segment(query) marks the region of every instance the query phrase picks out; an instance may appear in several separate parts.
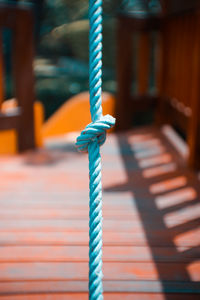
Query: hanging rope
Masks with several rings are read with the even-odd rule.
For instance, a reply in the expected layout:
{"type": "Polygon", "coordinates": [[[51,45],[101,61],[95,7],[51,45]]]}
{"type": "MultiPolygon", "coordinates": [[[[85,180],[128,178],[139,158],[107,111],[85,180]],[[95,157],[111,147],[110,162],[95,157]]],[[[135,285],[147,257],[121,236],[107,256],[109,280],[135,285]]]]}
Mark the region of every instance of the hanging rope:
{"type": "Polygon", "coordinates": [[[90,57],[89,61],[90,67],[89,83],[90,87],[90,109],[92,121],[81,133],[77,139],[76,146],[78,150],[84,152],[88,151],[89,161],[89,171],[90,181],[89,186],[90,190],[89,194],[90,198],[89,207],[90,205],[89,220],[89,300],[99,300],[103,299],[102,275],[102,196],[101,173],[101,165],[100,146],[105,142],[106,136],[106,130],[115,125],[115,119],[110,115],[102,116],[101,96],[102,74],[102,60],[101,62],[102,54],[102,0],[89,0],[89,17],[90,23],[89,46],[89,51],[90,57]]]}

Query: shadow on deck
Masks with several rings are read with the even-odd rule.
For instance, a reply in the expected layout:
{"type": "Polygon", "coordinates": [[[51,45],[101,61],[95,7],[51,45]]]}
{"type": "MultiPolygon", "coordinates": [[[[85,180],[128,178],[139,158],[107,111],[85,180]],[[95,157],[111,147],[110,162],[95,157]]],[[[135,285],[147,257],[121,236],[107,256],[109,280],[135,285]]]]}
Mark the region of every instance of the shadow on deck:
{"type": "MultiPolygon", "coordinates": [[[[159,132],[144,130],[140,133],[135,135],[125,135],[118,137],[118,144],[124,167],[126,171],[127,181],[124,185],[118,185],[106,188],[106,192],[122,192],[127,191],[131,192],[135,206],[141,221],[145,236],[147,242],[157,271],[159,280],[163,291],[164,299],[172,299],[171,293],[175,292],[193,292],[199,284],[194,281],[199,281],[200,267],[199,263],[200,253],[200,201],[200,193],[199,182],[194,173],[190,172],[184,164],[183,159],[159,132]]],[[[193,295],[190,295],[191,299],[193,299],[193,295]]],[[[176,295],[173,299],[177,299],[176,295]]]]}
{"type": "MultiPolygon", "coordinates": [[[[105,299],[175,299],[199,299],[200,293],[200,191],[198,177],[186,168],[183,159],[162,134],[154,129],[139,130],[116,136],[111,134],[102,150],[103,167],[104,205],[103,209],[104,221],[104,281],[105,299]]],[[[49,152],[1,160],[0,201],[1,208],[0,215],[0,299],[62,299],[87,299],[88,245],[88,191],[87,156],[75,153],[71,143],[61,145],[51,144],[49,152]]]]}

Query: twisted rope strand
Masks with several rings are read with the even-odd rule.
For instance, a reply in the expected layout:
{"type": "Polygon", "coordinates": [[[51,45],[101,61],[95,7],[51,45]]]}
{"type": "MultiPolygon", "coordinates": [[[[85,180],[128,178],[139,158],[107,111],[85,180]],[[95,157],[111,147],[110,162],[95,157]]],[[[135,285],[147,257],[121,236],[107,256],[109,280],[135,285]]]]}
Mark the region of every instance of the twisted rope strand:
{"type": "Polygon", "coordinates": [[[89,225],[89,279],[89,299],[94,300],[98,299],[99,300],[103,299],[102,293],[103,293],[102,279],[103,275],[102,270],[102,210],[101,173],[101,159],[100,155],[98,141],[93,141],[95,142],[90,143],[88,148],[89,152],[89,170],[90,180],[90,207],[89,218],[90,216],[89,225]]]}
{"type": "MultiPolygon", "coordinates": [[[[89,300],[103,299],[103,290],[102,279],[103,275],[102,270],[102,198],[101,175],[101,159],[99,145],[96,138],[92,143],[90,143],[88,148],[89,154],[89,168],[90,182],[89,186],[90,190],[90,201],[89,224],[89,300]]],[[[90,110],[93,123],[94,122],[101,118],[102,114],[101,100],[101,88],[102,82],[101,78],[102,74],[102,51],[102,0],[89,0],[89,7],[90,31],[89,38],[90,60],[90,75],[89,79],[90,89],[90,110]]]]}
{"type": "Polygon", "coordinates": [[[89,195],[90,197],[89,207],[90,205],[89,218],[89,300],[103,300],[103,290],[102,279],[103,275],[102,270],[102,195],[101,172],[101,165],[100,146],[106,141],[106,130],[115,125],[115,119],[109,115],[103,116],[102,113],[101,98],[102,82],[101,78],[102,74],[102,24],[102,0],[89,0],[89,17],[90,21],[89,50],[90,57],[89,61],[90,67],[89,83],[90,87],[90,109],[92,121],[81,133],[77,139],[76,146],[80,152],[88,152],[89,160],[89,171],[90,181],[89,185],[90,191],[89,195]]]}
{"type": "Polygon", "coordinates": [[[89,0],[89,20],[90,24],[89,43],[89,62],[90,66],[89,69],[90,77],[89,75],[90,93],[90,109],[92,121],[96,121],[102,116],[101,97],[101,88],[102,82],[101,78],[102,74],[102,60],[101,62],[102,56],[102,0],[89,0]]]}

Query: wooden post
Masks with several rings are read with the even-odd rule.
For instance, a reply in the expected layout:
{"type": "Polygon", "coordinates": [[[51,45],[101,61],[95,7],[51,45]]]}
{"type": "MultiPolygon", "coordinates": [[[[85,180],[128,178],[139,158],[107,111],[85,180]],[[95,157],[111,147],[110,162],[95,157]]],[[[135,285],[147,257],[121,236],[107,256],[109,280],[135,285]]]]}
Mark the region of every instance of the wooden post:
{"type": "Polygon", "coordinates": [[[158,98],[158,102],[156,112],[155,118],[155,122],[157,126],[160,126],[165,123],[166,119],[166,116],[164,112],[165,108],[165,105],[163,92],[165,91],[166,81],[166,57],[168,49],[167,46],[166,39],[167,37],[165,32],[165,28],[162,26],[160,31],[158,32],[157,43],[157,50],[156,71],[156,82],[158,98]]]}
{"type": "Polygon", "coordinates": [[[137,73],[138,87],[138,93],[139,95],[143,95],[148,93],[149,84],[150,66],[150,41],[151,43],[150,36],[150,32],[148,31],[143,31],[139,33],[139,34],[138,63],[137,73]]]}
{"type": "Polygon", "coordinates": [[[130,99],[131,94],[132,60],[133,55],[132,50],[132,36],[133,32],[127,28],[126,24],[122,17],[118,19],[117,36],[117,91],[116,114],[117,121],[116,126],[116,130],[122,130],[129,129],[132,124],[132,115],[130,99]]]}
{"type": "Polygon", "coordinates": [[[33,106],[35,98],[34,90],[33,61],[33,51],[34,47],[33,42],[33,19],[31,11],[25,9],[17,12],[17,17],[16,26],[14,30],[14,45],[13,49],[14,57],[13,55],[14,65],[14,80],[16,96],[19,105],[22,110],[18,131],[18,143],[19,151],[24,151],[35,147],[33,106]]]}

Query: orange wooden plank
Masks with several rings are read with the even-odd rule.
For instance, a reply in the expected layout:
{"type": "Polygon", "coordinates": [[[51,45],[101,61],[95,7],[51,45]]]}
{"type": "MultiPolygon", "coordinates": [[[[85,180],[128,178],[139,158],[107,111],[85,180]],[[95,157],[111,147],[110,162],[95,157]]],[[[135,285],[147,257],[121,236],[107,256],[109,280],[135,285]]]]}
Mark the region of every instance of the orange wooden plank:
{"type": "MultiPolygon", "coordinates": [[[[149,262],[153,261],[160,262],[190,262],[194,260],[199,258],[200,252],[200,246],[195,248],[188,251],[188,247],[179,247],[179,253],[172,247],[153,247],[151,250],[149,247],[139,246],[129,246],[104,246],[103,251],[103,258],[104,262],[113,262],[111,261],[119,262],[142,262],[146,261],[149,262]],[[154,259],[152,256],[152,251],[154,254],[154,259]]],[[[0,248],[0,262],[70,262],[77,261],[88,262],[88,246],[20,246],[4,246],[0,248]]]]}
{"type": "Polygon", "coordinates": [[[144,177],[145,178],[149,178],[162,176],[163,174],[167,174],[176,170],[177,169],[177,165],[173,162],[170,163],[161,165],[162,166],[158,166],[150,168],[143,170],[142,174],[144,177]]]}
{"type": "MultiPolygon", "coordinates": [[[[37,211],[33,209],[15,209],[11,210],[5,209],[1,209],[0,214],[0,219],[9,221],[17,220],[15,221],[22,220],[24,221],[29,220],[44,220],[55,220],[53,221],[66,220],[79,221],[88,220],[88,210],[77,210],[73,209],[59,210],[43,210],[37,211]]],[[[169,219],[168,223],[170,228],[176,224],[185,223],[190,220],[200,215],[200,204],[196,203],[189,205],[186,208],[178,209],[169,214],[164,215],[164,219],[169,219]]],[[[130,210],[121,210],[121,214],[119,210],[110,210],[104,209],[103,214],[104,220],[115,221],[119,220],[124,221],[134,222],[140,222],[141,220],[139,215],[136,209],[130,210]]],[[[152,210],[144,211],[143,215],[151,219],[153,214],[152,210]]],[[[159,221],[160,217],[154,214],[153,221],[154,223],[159,221]]]]}
{"type": "Polygon", "coordinates": [[[88,297],[87,293],[65,293],[67,294],[53,293],[54,294],[47,293],[43,294],[35,293],[31,295],[29,294],[24,295],[24,294],[15,295],[11,295],[1,296],[0,297],[1,300],[38,300],[87,300],[88,298],[88,297]]]}
{"type": "Polygon", "coordinates": [[[186,203],[188,203],[196,199],[197,198],[197,194],[196,190],[192,187],[189,187],[191,186],[176,190],[171,192],[156,196],[155,199],[156,204],[159,210],[160,209],[164,209],[175,206],[179,204],[186,203]]]}
{"type": "MultiPolygon", "coordinates": [[[[10,220],[5,219],[5,220],[0,221],[0,231],[8,232],[27,231],[58,232],[56,231],[65,232],[79,232],[88,231],[89,227],[87,218],[86,220],[78,219],[67,219],[69,220],[61,219],[32,219],[28,220],[24,219],[10,220]]],[[[193,209],[191,205],[191,212],[187,216],[187,210],[181,214],[181,210],[179,211],[177,210],[172,214],[164,216],[164,223],[166,220],[166,228],[156,228],[155,224],[158,224],[159,217],[154,217],[149,215],[146,221],[147,224],[152,227],[151,233],[159,236],[162,234],[170,235],[168,234],[174,235],[176,231],[176,226],[182,225],[186,225],[190,226],[189,222],[192,221],[196,222],[197,226],[199,225],[198,218],[198,212],[192,213],[193,209]]],[[[104,219],[103,227],[105,232],[107,231],[116,232],[136,232],[140,233],[144,230],[141,222],[140,222],[138,216],[130,220],[112,219],[104,219]]],[[[160,200],[156,202],[161,206],[161,201],[160,200]]]]}
{"type": "MultiPolygon", "coordinates": [[[[118,293],[120,294],[112,293],[105,293],[104,295],[104,299],[107,300],[122,300],[120,299],[129,300],[165,300],[166,298],[170,300],[191,300],[191,299],[195,300],[199,300],[199,295],[195,294],[188,295],[178,294],[170,294],[166,296],[166,295],[159,293],[161,294],[157,294],[135,293],[118,293]]],[[[25,295],[5,296],[1,296],[0,299],[3,300],[37,300],[84,300],[88,299],[88,295],[87,294],[79,293],[68,293],[66,294],[45,294],[25,295]]]]}
{"type": "MultiPolygon", "coordinates": [[[[26,232],[30,232],[34,231],[43,232],[65,232],[66,234],[69,232],[78,232],[80,233],[89,230],[88,223],[86,220],[27,220],[4,220],[0,222],[0,231],[7,232],[19,232],[17,231],[26,232]]],[[[141,233],[143,230],[142,223],[137,222],[137,220],[128,221],[124,220],[104,220],[103,226],[105,233],[106,231],[115,232],[117,227],[119,232],[136,232],[141,233]]],[[[175,230],[173,234],[173,228],[171,228],[171,232],[165,232],[168,231],[164,228],[156,228],[157,221],[152,218],[147,220],[147,225],[152,226],[151,235],[155,234],[159,237],[164,234],[173,236],[175,233],[175,230]]],[[[197,218],[194,225],[188,223],[188,226],[191,227],[199,224],[198,220],[197,218]]]]}
{"type": "MultiPolygon", "coordinates": [[[[187,206],[171,212],[166,214],[165,215],[163,219],[167,227],[168,228],[172,228],[176,226],[179,226],[184,225],[192,221],[199,220],[200,214],[200,203],[195,204],[187,205],[187,206]]],[[[200,236],[199,238],[199,243],[200,241],[200,236]]]]}
{"type": "Polygon", "coordinates": [[[184,176],[179,176],[174,178],[173,178],[152,184],[149,188],[150,192],[153,194],[163,193],[173,189],[176,189],[185,186],[187,183],[187,178],[184,176]]]}
{"type": "MultiPolygon", "coordinates": [[[[88,276],[88,263],[81,262],[55,263],[39,263],[0,263],[0,268],[1,272],[0,277],[0,281],[27,280],[87,280],[88,276]]],[[[134,262],[107,262],[109,263],[104,263],[103,270],[105,280],[159,280],[159,274],[162,274],[162,280],[181,281],[188,281],[188,275],[187,271],[188,263],[158,263],[146,262],[142,263],[134,262]]],[[[190,275],[194,281],[200,281],[200,263],[198,260],[190,275]]]]}
{"type": "MultiPolygon", "coordinates": [[[[76,245],[88,245],[89,239],[88,232],[58,232],[60,231],[55,232],[31,231],[33,232],[27,231],[29,232],[0,232],[0,245],[11,245],[15,244],[28,245],[26,244],[35,245],[71,245],[69,244],[76,245]]],[[[123,233],[117,232],[104,232],[104,245],[110,245],[131,244],[138,243],[142,244],[146,243],[145,237],[144,233],[140,233],[122,232],[123,233]]],[[[189,243],[192,243],[193,239],[189,239],[189,243]]],[[[157,236],[156,239],[157,242],[157,236]]]]}
{"type": "MultiPolygon", "coordinates": [[[[0,220],[0,231],[14,231],[12,232],[21,231],[48,231],[46,232],[55,231],[80,231],[78,232],[85,231],[89,230],[88,220],[73,220],[75,219],[69,220],[62,219],[54,220],[56,219],[50,220],[31,220],[33,219],[27,220],[19,219],[17,220],[0,220]]],[[[109,220],[105,219],[103,225],[105,232],[106,230],[115,231],[117,225],[119,231],[128,231],[141,230],[142,225],[136,220],[109,220]]]]}
{"type": "MultiPolygon", "coordinates": [[[[0,245],[65,245],[88,245],[88,232],[78,232],[61,232],[57,231],[53,232],[35,231],[27,231],[25,232],[0,232],[0,245]]],[[[131,232],[104,231],[104,245],[129,245],[148,246],[148,241],[147,243],[145,232],[143,231],[131,232]]],[[[187,230],[178,235],[174,235],[174,241],[177,241],[178,246],[186,246],[190,247],[197,246],[197,242],[199,241],[199,232],[194,227],[187,236],[187,230]]],[[[151,245],[158,246],[168,246],[168,241],[170,237],[172,237],[171,233],[168,231],[164,233],[162,232],[150,232],[151,245]]]]}
{"type": "Polygon", "coordinates": [[[189,239],[192,243],[193,247],[198,247],[200,243],[199,244],[200,232],[200,225],[192,230],[186,231],[184,233],[184,231],[180,234],[174,237],[174,244],[178,247],[182,246],[185,241],[189,241],[189,239]]]}
{"type": "MultiPolygon", "coordinates": [[[[65,294],[44,294],[26,295],[20,294],[22,295],[1,296],[0,299],[3,300],[57,300],[84,300],[88,299],[88,295],[87,294],[79,293],[69,293],[65,294]]],[[[166,296],[163,294],[157,294],[135,293],[118,293],[120,294],[112,293],[105,294],[107,293],[104,294],[104,299],[107,300],[122,300],[120,299],[129,300],[165,300],[166,296]]],[[[191,300],[191,299],[195,300],[199,300],[199,295],[191,294],[192,295],[174,294],[169,294],[168,296],[167,294],[167,299],[172,300],[191,300]]]]}
{"type": "MultiPolygon", "coordinates": [[[[182,293],[191,294],[200,293],[199,282],[195,282],[165,281],[166,282],[158,281],[113,281],[103,280],[104,290],[105,293],[135,293],[162,293],[164,287],[166,293],[182,293]]],[[[84,293],[88,291],[88,281],[72,281],[68,280],[64,281],[60,280],[61,281],[20,281],[0,282],[0,295],[7,294],[19,294],[23,292],[27,294],[38,293],[64,293],[68,292],[70,294],[71,292],[80,293],[84,293]]]]}
{"type": "MultiPolygon", "coordinates": [[[[23,196],[23,194],[19,195],[18,200],[16,195],[15,197],[15,192],[11,194],[3,195],[1,197],[0,204],[2,208],[12,208],[14,204],[14,206],[24,208],[30,208],[34,207],[43,209],[48,208],[56,208],[54,209],[64,208],[73,209],[71,208],[78,209],[79,207],[85,209],[89,206],[88,201],[88,196],[83,198],[82,200],[71,197],[70,199],[65,199],[65,195],[55,195],[52,199],[52,196],[44,195],[40,196],[28,194],[23,196]],[[43,199],[46,198],[46,200],[43,199]]],[[[133,205],[133,201],[130,193],[128,198],[124,196],[120,197],[120,198],[116,196],[111,198],[105,197],[103,204],[105,208],[109,209],[110,208],[122,210],[121,209],[131,208],[133,205]]]]}
{"type": "MultiPolygon", "coordinates": [[[[54,219],[88,219],[89,215],[89,207],[87,208],[83,206],[83,208],[75,209],[71,208],[65,209],[60,209],[54,208],[56,209],[46,207],[46,209],[42,208],[38,209],[28,208],[18,208],[20,207],[14,208],[14,204],[10,209],[8,208],[2,208],[0,212],[0,219],[8,219],[6,220],[13,219],[11,220],[18,219],[54,219]]],[[[109,210],[107,209],[103,209],[103,214],[104,218],[115,219],[121,219],[130,220],[137,217],[138,214],[136,210],[131,210],[125,207],[125,208],[121,207],[121,209],[116,209],[114,208],[109,210]]]]}
{"type": "Polygon", "coordinates": [[[154,156],[149,158],[145,158],[140,160],[139,163],[140,168],[143,168],[152,167],[156,165],[165,164],[170,163],[172,161],[172,157],[169,153],[165,153],[165,154],[154,156]]]}
{"type": "Polygon", "coordinates": [[[161,144],[161,146],[155,146],[151,148],[147,148],[141,151],[134,151],[134,155],[137,160],[150,158],[151,157],[155,156],[160,155],[166,152],[165,146],[164,148],[161,144]]]}
{"type": "MultiPolygon", "coordinates": [[[[40,210],[44,210],[49,208],[52,209],[56,208],[54,209],[70,210],[74,209],[75,210],[82,210],[86,209],[87,205],[88,204],[80,204],[79,206],[77,202],[76,205],[71,205],[67,203],[58,201],[58,203],[54,202],[53,201],[48,203],[46,202],[42,202],[38,203],[34,201],[29,202],[21,201],[12,203],[11,201],[7,201],[7,197],[4,198],[4,203],[0,202],[0,207],[3,209],[9,210],[15,207],[17,209],[28,209],[35,210],[35,212],[39,211],[40,210]]],[[[124,204],[122,199],[120,204],[116,203],[116,205],[110,204],[105,201],[104,200],[103,207],[103,211],[107,210],[108,211],[114,209],[119,211],[129,209],[129,212],[133,207],[133,200],[130,200],[127,204],[125,200],[124,204]]]]}

